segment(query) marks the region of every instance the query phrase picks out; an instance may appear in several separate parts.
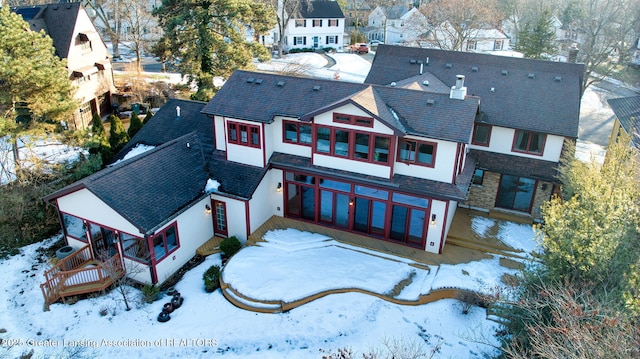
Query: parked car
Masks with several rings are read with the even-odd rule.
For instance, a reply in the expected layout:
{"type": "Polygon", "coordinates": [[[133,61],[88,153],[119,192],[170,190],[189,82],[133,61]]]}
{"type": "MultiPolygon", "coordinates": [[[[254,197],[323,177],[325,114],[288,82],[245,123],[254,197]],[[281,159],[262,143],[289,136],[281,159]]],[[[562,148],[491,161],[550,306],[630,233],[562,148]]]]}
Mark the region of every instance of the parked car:
{"type": "Polygon", "coordinates": [[[360,44],[355,50],[358,54],[367,53],[369,52],[369,49],[367,45],[365,44],[360,44]]]}

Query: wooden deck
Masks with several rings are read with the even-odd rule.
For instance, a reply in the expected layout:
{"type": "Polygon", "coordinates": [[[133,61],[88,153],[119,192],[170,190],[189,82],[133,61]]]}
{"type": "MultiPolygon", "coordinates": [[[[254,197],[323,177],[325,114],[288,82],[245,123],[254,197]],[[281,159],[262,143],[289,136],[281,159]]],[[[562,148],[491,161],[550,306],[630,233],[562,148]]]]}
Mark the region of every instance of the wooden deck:
{"type": "Polygon", "coordinates": [[[109,259],[103,262],[95,260],[88,245],[87,245],[68,256],[62,259],[51,268],[44,273],[45,278],[45,282],[40,285],[45,301],[45,310],[48,309],[49,305],[61,299],[71,296],[90,293],[106,289],[125,274],[119,253],[109,259]]]}
{"type": "Polygon", "coordinates": [[[496,238],[490,236],[486,238],[480,237],[471,230],[471,220],[473,216],[489,215],[484,213],[458,208],[449,232],[449,236],[441,254],[430,253],[423,250],[387,241],[306,222],[277,216],[273,216],[253,233],[249,237],[249,244],[260,242],[267,231],[278,229],[294,228],[299,230],[323,234],[342,242],[373,250],[392,254],[419,262],[428,265],[453,264],[464,263],[489,258],[495,253],[507,255],[510,249],[503,244],[496,238]]]}
{"type": "Polygon", "coordinates": [[[219,247],[220,243],[224,238],[216,236],[214,236],[207,241],[196,250],[196,254],[199,255],[204,256],[208,256],[208,255],[220,252],[220,251],[219,247]]]}

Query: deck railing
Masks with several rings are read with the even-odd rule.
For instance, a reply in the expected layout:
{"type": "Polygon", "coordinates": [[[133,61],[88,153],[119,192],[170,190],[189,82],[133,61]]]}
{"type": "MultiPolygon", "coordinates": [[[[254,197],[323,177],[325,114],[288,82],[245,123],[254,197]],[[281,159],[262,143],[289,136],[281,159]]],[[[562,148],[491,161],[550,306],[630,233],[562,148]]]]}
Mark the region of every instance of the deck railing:
{"type": "Polygon", "coordinates": [[[45,308],[56,301],[69,295],[75,295],[93,292],[104,289],[124,275],[124,271],[120,255],[118,253],[106,261],[98,262],[93,259],[89,246],[87,245],[65,258],[60,260],[55,266],[45,272],[45,283],[41,284],[41,288],[45,301],[45,308]]]}

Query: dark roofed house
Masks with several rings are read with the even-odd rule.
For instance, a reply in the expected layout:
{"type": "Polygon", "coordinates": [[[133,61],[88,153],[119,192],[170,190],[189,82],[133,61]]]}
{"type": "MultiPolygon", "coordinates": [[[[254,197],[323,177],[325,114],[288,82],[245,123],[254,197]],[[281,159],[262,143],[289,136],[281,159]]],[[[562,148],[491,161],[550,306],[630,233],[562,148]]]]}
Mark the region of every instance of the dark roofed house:
{"type": "Polygon", "coordinates": [[[292,15],[284,31],[284,51],[289,51],[293,49],[342,49],[344,45],[343,36],[344,38],[345,17],[337,1],[316,0],[308,2],[301,2],[299,12],[292,15]]]}
{"type": "Polygon", "coordinates": [[[630,97],[609,99],[608,102],[616,117],[610,138],[610,141],[617,141],[621,133],[625,133],[628,137],[630,135],[631,145],[640,151],[640,96],[634,96],[630,97]]]}
{"type": "Polygon", "coordinates": [[[106,46],[80,2],[63,3],[14,7],[12,11],[22,16],[24,20],[28,22],[33,32],[42,30],[52,38],[57,56],[67,60],[67,66],[69,74],[69,81],[73,82],[76,88],[75,98],[81,103],[80,109],[74,116],[74,122],[69,124],[75,129],[87,129],[95,113],[103,117],[112,111],[111,95],[116,92],[110,58],[106,46]]]}

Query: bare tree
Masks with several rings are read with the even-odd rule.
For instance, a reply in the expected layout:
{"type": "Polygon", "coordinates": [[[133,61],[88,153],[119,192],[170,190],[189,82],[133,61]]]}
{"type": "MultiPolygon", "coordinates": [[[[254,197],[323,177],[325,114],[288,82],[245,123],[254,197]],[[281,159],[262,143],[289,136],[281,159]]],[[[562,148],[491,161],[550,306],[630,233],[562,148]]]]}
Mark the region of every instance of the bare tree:
{"type": "Polygon", "coordinates": [[[136,62],[139,68],[142,54],[150,50],[151,43],[157,40],[158,36],[153,35],[160,29],[151,13],[152,9],[147,8],[147,2],[139,0],[121,0],[123,12],[121,17],[126,25],[124,39],[131,41],[128,46],[136,55],[136,62]]]}
{"type": "Polygon", "coordinates": [[[101,30],[108,38],[112,45],[112,54],[114,58],[120,58],[119,47],[122,33],[123,21],[123,15],[124,9],[123,2],[119,0],[84,0],[83,4],[85,8],[94,10],[91,13],[95,26],[101,30]]]}
{"type": "Polygon", "coordinates": [[[462,51],[466,41],[473,39],[479,29],[496,27],[501,17],[498,11],[495,0],[489,0],[480,2],[475,0],[435,0],[422,5],[419,9],[427,18],[432,27],[431,40],[434,45],[442,49],[462,51]]]}
{"type": "Polygon", "coordinates": [[[310,10],[312,5],[311,0],[257,0],[270,6],[275,10],[277,15],[278,39],[277,41],[278,45],[278,54],[281,55],[284,48],[287,28],[290,20],[300,17],[303,6],[308,8],[310,10]]]}

